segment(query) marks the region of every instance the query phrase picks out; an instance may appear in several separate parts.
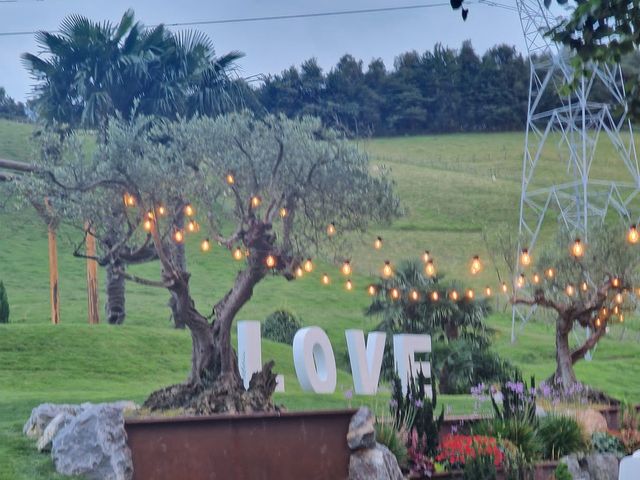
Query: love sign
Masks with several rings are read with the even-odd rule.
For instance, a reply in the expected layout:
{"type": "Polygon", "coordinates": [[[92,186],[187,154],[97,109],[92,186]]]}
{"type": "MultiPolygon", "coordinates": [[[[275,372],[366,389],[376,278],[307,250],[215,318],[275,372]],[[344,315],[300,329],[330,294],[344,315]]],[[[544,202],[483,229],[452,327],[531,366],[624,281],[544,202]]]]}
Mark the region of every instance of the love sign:
{"type": "MultiPolygon", "coordinates": [[[[312,326],[298,330],[293,340],[293,353],[294,365],[298,381],[303,390],[321,394],[329,394],[335,392],[337,380],[337,372],[334,352],[328,336],[320,327],[312,326]]],[[[345,333],[355,392],[362,395],[373,395],[377,393],[386,339],[386,332],[369,332],[366,342],[363,330],[347,330],[345,333]]],[[[393,349],[395,368],[401,381],[403,392],[407,392],[409,377],[415,377],[421,369],[426,379],[431,377],[430,361],[416,361],[416,354],[431,353],[431,337],[425,334],[395,334],[393,338],[393,349]]],[[[238,332],[238,358],[240,371],[245,387],[248,388],[252,375],[262,369],[260,321],[239,321],[237,326],[238,332]]],[[[276,391],[284,392],[284,377],[278,374],[276,391]]],[[[431,397],[432,391],[426,392],[431,397]]]]}

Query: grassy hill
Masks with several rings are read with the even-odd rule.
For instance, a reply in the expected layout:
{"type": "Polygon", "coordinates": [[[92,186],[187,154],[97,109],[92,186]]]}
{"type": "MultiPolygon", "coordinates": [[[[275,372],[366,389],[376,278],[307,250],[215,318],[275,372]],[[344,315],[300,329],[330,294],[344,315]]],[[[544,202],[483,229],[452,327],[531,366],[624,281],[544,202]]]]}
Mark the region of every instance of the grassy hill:
{"type": "MultiPolygon", "coordinates": [[[[408,214],[389,227],[373,229],[368,236],[356,240],[353,256],[355,291],[346,292],[336,266],[322,262],[312,274],[294,282],[271,277],[259,285],[251,302],[240,313],[238,318],[259,320],[280,307],[300,314],[305,325],[321,325],[331,338],[340,370],[336,394],[321,396],[301,392],[295,377],[290,347],[263,341],[263,359],[275,358],[277,370],[285,374],[287,391],[276,399],[291,409],[342,407],[348,404],[343,393],[352,387],[346,368],[344,330],[348,328],[374,328],[376,321],[362,316],[368,301],[364,288],[386,258],[394,262],[431,250],[441,271],[478,287],[497,282],[481,233],[517,225],[523,133],[436,136],[372,140],[360,143],[376,163],[390,166],[408,214]],[[480,254],[487,264],[480,277],[471,279],[466,265],[473,254],[480,254]],[[378,252],[370,246],[376,235],[384,237],[384,248],[378,252]],[[321,273],[328,272],[334,281],[328,287],[320,284],[321,273]]],[[[56,478],[48,457],[34,453],[32,444],[21,436],[20,430],[32,407],[45,401],[60,402],[100,401],[127,398],[141,402],[152,389],[186,378],[190,361],[188,333],[170,328],[167,291],[127,284],[127,317],[124,327],[86,325],[85,263],[70,254],[80,237],[70,228],[62,227],[59,234],[61,326],[49,325],[48,276],[46,227],[30,210],[18,211],[8,208],[0,216],[0,277],[7,287],[11,308],[11,325],[0,326],[0,459],[0,479],[56,478]]],[[[577,368],[579,378],[616,396],[640,403],[640,377],[628,374],[640,368],[640,329],[635,318],[612,328],[608,337],[599,345],[593,361],[581,363],[577,368]]],[[[497,299],[489,324],[496,329],[495,349],[539,379],[550,375],[554,365],[553,328],[542,318],[520,330],[516,344],[510,343],[510,315],[502,299],[497,299]]],[[[191,283],[197,306],[205,312],[229,287],[240,265],[219,248],[205,255],[197,249],[198,237],[187,242],[191,283]]],[[[0,120],[0,157],[28,160],[30,127],[0,120]]],[[[443,397],[442,401],[455,413],[469,411],[473,404],[469,396],[443,397]]],[[[539,183],[562,176],[565,166],[558,162],[541,168],[539,183]]],[[[382,393],[375,398],[353,398],[352,404],[366,402],[384,410],[388,395],[382,393]]],[[[151,278],[158,278],[159,264],[147,264],[132,271],[151,278]]],[[[610,165],[597,166],[596,173],[620,175],[612,149],[610,165]]],[[[543,238],[548,238],[555,222],[551,221],[544,227],[543,238]]],[[[544,154],[553,161],[553,150],[544,154]]]]}

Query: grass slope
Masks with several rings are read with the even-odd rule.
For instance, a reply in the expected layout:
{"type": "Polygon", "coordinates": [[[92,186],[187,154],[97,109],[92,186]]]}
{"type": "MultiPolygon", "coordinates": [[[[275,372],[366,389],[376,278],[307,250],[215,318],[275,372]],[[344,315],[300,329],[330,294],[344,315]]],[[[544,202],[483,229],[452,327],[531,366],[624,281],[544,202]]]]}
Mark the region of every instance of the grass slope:
{"type": "MultiPolygon", "coordinates": [[[[21,437],[21,427],[33,406],[46,401],[59,402],[101,401],[126,398],[141,401],[155,388],[185,379],[189,369],[189,334],[170,329],[166,291],[127,284],[128,315],[124,327],[86,326],[85,264],[71,255],[78,233],[64,226],[59,233],[59,260],[62,326],[49,326],[48,277],[46,228],[30,210],[0,212],[0,277],[7,287],[11,308],[11,324],[0,328],[0,479],[56,478],[48,457],[34,452],[32,443],[21,437]]],[[[259,284],[251,302],[239,313],[239,319],[262,319],[277,308],[286,308],[300,315],[305,325],[321,325],[331,338],[340,370],[336,394],[320,396],[302,392],[296,382],[290,347],[263,341],[263,359],[276,359],[276,369],[286,375],[286,393],[278,395],[276,400],[291,409],[345,407],[344,391],[352,388],[345,355],[344,329],[375,327],[375,320],[365,318],[362,313],[368,302],[363,289],[387,258],[395,262],[429,249],[435,254],[441,271],[479,287],[497,284],[493,266],[488,263],[479,278],[469,279],[466,263],[474,253],[488,259],[481,233],[517,224],[523,133],[436,136],[372,140],[361,143],[376,164],[390,165],[408,214],[389,227],[373,228],[370,235],[356,240],[353,256],[355,292],[345,292],[336,265],[319,264],[313,273],[294,283],[272,277],[259,284]],[[377,234],[385,239],[383,251],[375,251],[370,245],[377,234]],[[333,278],[331,286],[320,286],[320,276],[326,270],[333,278]]],[[[640,378],[628,374],[640,367],[637,320],[630,320],[623,326],[616,326],[599,346],[593,362],[581,362],[576,369],[580,379],[617,396],[640,402],[640,378]]],[[[554,369],[553,328],[543,318],[525,326],[514,345],[510,341],[510,315],[503,312],[505,301],[498,299],[489,323],[497,330],[495,348],[530,374],[543,379],[554,369]]],[[[205,312],[229,288],[239,267],[226,252],[216,248],[206,256],[197,250],[198,238],[190,238],[187,245],[192,288],[198,307],[205,312]]],[[[0,120],[0,157],[28,160],[30,127],[0,120]]],[[[544,153],[549,161],[540,170],[539,184],[562,177],[565,168],[550,151],[544,153]]],[[[474,408],[469,396],[444,397],[441,402],[457,414],[474,408]]],[[[353,405],[366,402],[384,411],[388,395],[382,393],[375,398],[353,398],[353,405]]],[[[153,279],[159,276],[158,264],[139,266],[133,272],[153,279]]],[[[617,172],[612,149],[610,165],[594,167],[596,176],[617,172]]],[[[553,230],[553,220],[543,228],[543,238],[553,230]]]]}

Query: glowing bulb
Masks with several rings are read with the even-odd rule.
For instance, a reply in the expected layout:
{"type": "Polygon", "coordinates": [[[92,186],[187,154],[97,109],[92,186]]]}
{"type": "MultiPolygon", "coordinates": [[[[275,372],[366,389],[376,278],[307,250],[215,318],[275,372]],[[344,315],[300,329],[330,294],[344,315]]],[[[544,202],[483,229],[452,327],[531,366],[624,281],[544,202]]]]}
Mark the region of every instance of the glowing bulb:
{"type": "Polygon", "coordinates": [[[620,279],[618,277],[614,277],[612,280],[612,286],[616,288],[618,288],[620,285],[620,279]]]}
{"type": "Polygon", "coordinates": [[[367,289],[368,294],[371,296],[375,296],[377,292],[376,287],[373,285],[369,285],[367,289]]]}
{"type": "Polygon", "coordinates": [[[530,265],[531,263],[531,257],[529,253],[528,249],[524,248],[526,249],[522,249],[520,257],[520,264],[525,267],[530,265]]]}
{"type": "Polygon", "coordinates": [[[517,279],[516,282],[516,284],[518,288],[522,288],[525,286],[526,280],[524,274],[520,274],[517,279]]]}
{"type": "Polygon", "coordinates": [[[427,250],[425,250],[422,256],[422,259],[425,264],[431,260],[431,255],[429,251],[427,250]]]}
{"type": "Polygon", "coordinates": [[[301,278],[304,274],[304,273],[303,269],[299,266],[298,266],[295,271],[295,273],[296,277],[301,278]]]}
{"type": "Polygon", "coordinates": [[[184,208],[184,212],[186,216],[191,217],[195,214],[195,210],[193,206],[191,204],[187,204],[184,208]]]}
{"type": "Polygon", "coordinates": [[[456,290],[452,290],[449,295],[451,300],[453,301],[457,301],[459,298],[458,292],[456,290]]]}
{"type": "Polygon", "coordinates": [[[353,289],[353,285],[351,280],[349,278],[346,282],[345,286],[346,290],[351,291],[353,289]]]}
{"type": "Polygon", "coordinates": [[[568,284],[565,289],[565,293],[568,294],[566,295],[572,297],[575,293],[575,289],[573,285],[572,284],[568,284]]]}
{"type": "Polygon", "coordinates": [[[624,315],[621,313],[619,316],[619,320],[622,324],[624,321],[624,315]]]}
{"type": "Polygon", "coordinates": [[[288,212],[286,208],[285,207],[281,207],[279,210],[279,214],[281,218],[283,218],[287,216],[288,212]]]}
{"type": "Polygon", "coordinates": [[[536,273],[535,272],[532,278],[535,285],[540,283],[540,276],[536,273]]]}
{"type": "Polygon", "coordinates": [[[193,233],[199,230],[199,226],[197,222],[194,220],[190,220],[187,224],[187,230],[191,233],[193,233]]]}
{"type": "Polygon", "coordinates": [[[482,264],[479,258],[477,255],[472,258],[470,270],[471,270],[471,274],[474,275],[480,272],[482,268],[482,264]]]}
{"type": "Polygon", "coordinates": [[[508,287],[506,283],[507,282],[503,282],[501,286],[501,288],[502,292],[506,294],[508,291],[508,287]]]}
{"type": "Polygon", "coordinates": [[[485,289],[485,295],[486,297],[490,297],[492,294],[492,290],[488,285],[485,289]]]}
{"type": "Polygon", "coordinates": [[[153,211],[148,211],[146,214],[146,218],[148,218],[150,220],[154,220],[155,215],[154,215],[153,211]]]}
{"type": "Polygon", "coordinates": [[[466,292],[466,296],[469,300],[473,300],[475,296],[475,292],[471,289],[468,289],[466,292]]]}
{"type": "Polygon", "coordinates": [[[322,277],[322,284],[327,285],[330,283],[330,279],[329,277],[325,272],[322,277]]]}
{"type": "Polygon", "coordinates": [[[145,231],[149,232],[151,231],[153,226],[153,222],[149,219],[146,219],[143,224],[143,227],[145,231]]]}
{"type": "Polygon", "coordinates": [[[351,274],[352,273],[352,269],[349,260],[345,260],[341,268],[341,271],[343,275],[347,276],[351,274]]]}
{"type": "Polygon", "coordinates": [[[398,300],[400,297],[400,291],[396,288],[392,288],[390,291],[390,295],[393,300],[398,300]]]}
{"type": "Polygon", "coordinates": [[[201,242],[201,250],[204,252],[208,252],[210,249],[211,248],[209,239],[206,239],[201,242]]]}
{"type": "Polygon", "coordinates": [[[268,268],[273,268],[276,266],[277,262],[276,257],[270,254],[265,258],[265,263],[268,268]]]}
{"type": "Polygon", "coordinates": [[[598,317],[595,322],[595,326],[599,328],[601,326],[601,322],[602,323],[600,318],[598,317]]]}
{"type": "Polygon", "coordinates": [[[588,286],[587,282],[583,282],[585,281],[582,282],[580,287],[583,292],[586,292],[588,290],[588,286]]]}
{"type": "Polygon", "coordinates": [[[379,235],[374,241],[374,247],[376,250],[380,250],[381,249],[383,245],[383,241],[381,237],[379,235]]]}
{"type": "Polygon", "coordinates": [[[174,239],[176,243],[182,243],[184,240],[184,235],[182,231],[180,230],[176,230],[174,233],[174,239]]]}
{"type": "Polygon", "coordinates": [[[414,289],[410,291],[409,296],[412,301],[418,301],[420,297],[420,296],[417,290],[414,289]]]}
{"type": "Polygon", "coordinates": [[[579,238],[576,238],[571,248],[571,252],[573,256],[577,259],[583,257],[584,255],[584,250],[585,250],[584,246],[579,238]]]}
{"type": "Polygon", "coordinates": [[[225,179],[227,184],[232,185],[235,183],[235,178],[233,174],[231,173],[227,173],[225,179]]]}
{"type": "Polygon", "coordinates": [[[134,196],[128,193],[125,193],[123,196],[123,200],[125,205],[128,207],[132,207],[136,205],[136,200],[134,196]]]}
{"type": "Polygon", "coordinates": [[[382,270],[383,276],[388,278],[392,276],[393,274],[393,269],[389,261],[385,261],[384,265],[382,270]]]}
{"type": "Polygon", "coordinates": [[[433,291],[431,295],[431,298],[434,302],[439,300],[439,293],[437,291],[433,291]]]}
{"type": "Polygon", "coordinates": [[[158,215],[163,216],[166,214],[166,208],[164,206],[160,205],[157,207],[157,211],[158,215]]]}
{"type": "Polygon", "coordinates": [[[235,260],[238,261],[242,260],[244,256],[242,249],[240,247],[236,247],[233,251],[232,255],[235,260]]]}
{"type": "Polygon", "coordinates": [[[624,300],[622,293],[617,293],[615,296],[615,302],[618,304],[622,304],[624,300]]]}
{"type": "Polygon", "coordinates": [[[311,273],[313,270],[314,266],[312,262],[311,258],[307,258],[303,265],[304,270],[308,273],[311,273]]]}
{"type": "Polygon", "coordinates": [[[607,319],[606,318],[608,314],[608,311],[606,307],[602,307],[602,310],[601,308],[600,313],[603,319],[607,319]]]}
{"type": "Polygon", "coordinates": [[[619,305],[615,305],[613,308],[613,314],[618,315],[620,314],[620,310],[619,305]]]}
{"type": "Polygon", "coordinates": [[[553,268],[548,268],[545,272],[545,276],[546,274],[547,278],[552,279],[555,277],[555,271],[553,268]]]}
{"type": "Polygon", "coordinates": [[[334,223],[330,223],[327,227],[327,235],[329,236],[331,236],[335,235],[336,231],[336,227],[334,223]]]}
{"type": "Polygon", "coordinates": [[[632,244],[637,244],[640,239],[640,234],[637,229],[636,225],[635,224],[630,226],[630,228],[627,234],[627,241],[632,244]]]}
{"type": "Polygon", "coordinates": [[[260,197],[256,195],[255,195],[251,197],[251,207],[253,208],[257,208],[261,205],[262,201],[260,197]]]}
{"type": "Polygon", "coordinates": [[[435,266],[432,260],[428,260],[425,266],[425,273],[430,277],[436,276],[435,275],[436,271],[435,266]]]}

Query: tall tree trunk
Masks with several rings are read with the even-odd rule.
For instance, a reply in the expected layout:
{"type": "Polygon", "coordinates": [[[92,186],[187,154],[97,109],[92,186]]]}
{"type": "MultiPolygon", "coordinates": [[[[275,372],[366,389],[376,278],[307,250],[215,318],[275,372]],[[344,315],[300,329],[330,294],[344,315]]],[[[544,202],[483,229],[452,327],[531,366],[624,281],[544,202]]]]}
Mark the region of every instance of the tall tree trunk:
{"type": "MultiPolygon", "coordinates": [[[[176,293],[170,290],[170,297],[168,303],[175,329],[184,329],[186,325],[178,309],[178,299],[176,293]]],[[[186,255],[184,243],[176,245],[176,250],[174,255],[174,259],[180,272],[187,272],[187,268],[186,255]]],[[[176,215],[176,227],[182,229],[184,228],[184,214],[180,209],[180,213],[176,215]]]]}
{"type": "Polygon", "coordinates": [[[120,273],[124,270],[125,266],[122,262],[117,260],[106,265],[106,298],[105,305],[106,317],[109,324],[115,325],[119,325],[123,323],[126,315],[125,304],[125,277],[120,273]]]}
{"type": "Polygon", "coordinates": [[[556,358],[557,364],[555,373],[553,378],[556,383],[562,386],[565,390],[577,382],[574,370],[571,352],[569,344],[569,335],[572,325],[572,320],[559,316],[556,322],[556,358]]]}

